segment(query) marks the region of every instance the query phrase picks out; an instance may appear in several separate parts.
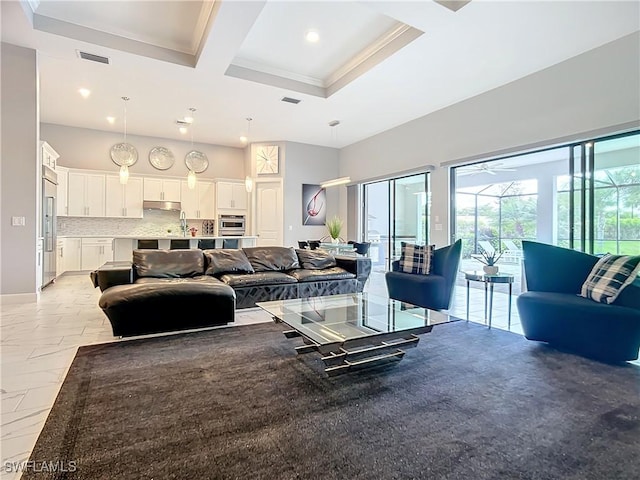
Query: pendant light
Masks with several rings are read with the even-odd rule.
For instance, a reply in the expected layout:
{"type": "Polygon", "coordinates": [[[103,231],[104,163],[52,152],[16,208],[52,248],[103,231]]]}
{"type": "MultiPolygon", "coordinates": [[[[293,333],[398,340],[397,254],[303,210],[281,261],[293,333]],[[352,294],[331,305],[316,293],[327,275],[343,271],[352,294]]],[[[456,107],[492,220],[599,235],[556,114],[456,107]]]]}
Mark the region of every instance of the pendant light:
{"type": "MultiPolygon", "coordinates": [[[[251,117],[247,117],[247,131],[246,136],[241,136],[240,139],[243,144],[245,144],[249,141],[250,135],[250,127],[252,119],[251,117]]],[[[253,179],[249,174],[245,178],[245,188],[248,193],[252,193],[254,183],[253,179]]]]}
{"type": "MultiPolygon", "coordinates": [[[[123,186],[128,183],[129,175],[129,171],[128,164],[126,163],[120,167],[119,176],[120,182],[123,186]]],[[[124,96],[122,99],[124,103],[124,138],[123,143],[126,144],[127,120],[127,102],[130,100],[129,97],[124,96]]]]}
{"type": "Polygon", "coordinates": [[[250,193],[252,192],[253,188],[254,182],[251,176],[246,176],[245,179],[245,187],[247,192],[250,193]]]}
{"type": "MultiPolygon", "coordinates": [[[[193,190],[196,186],[196,180],[197,180],[195,171],[193,169],[189,168],[187,179],[187,185],[189,189],[193,190]]],[[[187,117],[185,117],[185,121],[188,117],[190,121],[187,122],[190,124],[191,144],[191,151],[193,151],[193,131],[194,113],[196,109],[192,107],[188,110],[192,113],[187,117]]]]}
{"type": "Polygon", "coordinates": [[[125,96],[121,97],[124,102],[124,114],[123,118],[124,122],[124,141],[115,145],[111,148],[111,157],[113,162],[120,167],[119,172],[119,179],[121,184],[123,185],[127,184],[129,177],[129,167],[136,163],[138,157],[138,153],[134,146],[128,143],[127,142],[127,102],[130,100],[129,97],[125,96]]]}
{"type": "Polygon", "coordinates": [[[249,141],[250,135],[250,125],[252,120],[251,116],[246,118],[247,122],[247,127],[246,136],[244,135],[240,137],[240,139],[241,143],[245,144],[249,141]]]}

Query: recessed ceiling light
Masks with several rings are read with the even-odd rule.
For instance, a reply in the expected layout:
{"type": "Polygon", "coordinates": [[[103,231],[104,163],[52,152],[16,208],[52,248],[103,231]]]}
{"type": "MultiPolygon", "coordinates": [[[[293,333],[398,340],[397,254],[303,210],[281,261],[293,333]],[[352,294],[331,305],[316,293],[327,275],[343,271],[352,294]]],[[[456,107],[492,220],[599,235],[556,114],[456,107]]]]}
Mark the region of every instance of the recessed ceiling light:
{"type": "Polygon", "coordinates": [[[78,91],[82,97],[86,99],[87,98],[90,96],[91,92],[89,89],[84,88],[80,88],[78,91]]]}
{"type": "Polygon", "coordinates": [[[186,134],[188,130],[186,127],[179,127],[179,130],[181,134],[186,134]]]}
{"type": "Polygon", "coordinates": [[[246,136],[240,136],[240,141],[243,143],[247,143],[248,139],[246,136]]]}
{"type": "Polygon", "coordinates": [[[108,123],[113,124],[114,124],[115,120],[115,117],[111,116],[110,116],[106,117],[106,118],[108,122],[108,123]]]}
{"type": "Polygon", "coordinates": [[[315,30],[308,30],[305,35],[305,38],[307,42],[312,43],[317,43],[319,40],[319,33],[315,30]]]}

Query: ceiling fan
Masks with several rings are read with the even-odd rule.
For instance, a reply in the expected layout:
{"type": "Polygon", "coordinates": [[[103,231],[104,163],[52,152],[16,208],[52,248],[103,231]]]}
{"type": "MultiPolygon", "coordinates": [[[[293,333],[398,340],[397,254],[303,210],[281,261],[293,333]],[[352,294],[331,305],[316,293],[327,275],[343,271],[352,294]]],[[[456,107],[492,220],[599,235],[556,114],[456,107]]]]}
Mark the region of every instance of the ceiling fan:
{"type": "Polygon", "coordinates": [[[516,171],[515,169],[502,167],[503,163],[501,162],[491,162],[489,163],[482,163],[465,166],[457,169],[459,175],[474,175],[478,174],[485,173],[492,175],[496,175],[496,172],[507,172],[516,171]]]}

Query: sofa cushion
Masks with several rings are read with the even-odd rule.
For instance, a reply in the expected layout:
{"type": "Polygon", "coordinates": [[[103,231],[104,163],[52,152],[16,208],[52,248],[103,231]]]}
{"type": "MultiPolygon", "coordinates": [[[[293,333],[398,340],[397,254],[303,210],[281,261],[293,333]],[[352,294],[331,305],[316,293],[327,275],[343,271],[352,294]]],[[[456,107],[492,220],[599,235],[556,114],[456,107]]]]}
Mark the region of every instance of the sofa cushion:
{"type": "Polygon", "coordinates": [[[400,271],[406,273],[420,274],[427,275],[431,273],[432,267],[433,252],[435,248],[435,245],[418,245],[405,242],[401,242],[401,254],[399,262],[400,271]]]}
{"type": "Polygon", "coordinates": [[[256,272],[277,271],[284,271],[299,268],[299,262],[294,247],[289,247],[270,246],[268,247],[258,247],[244,248],[243,250],[252,266],[256,272]]]}
{"type": "Polygon", "coordinates": [[[223,273],[253,273],[254,269],[243,251],[238,249],[213,249],[209,250],[203,250],[207,261],[206,275],[215,275],[223,273]]]}
{"type": "Polygon", "coordinates": [[[137,277],[169,278],[190,277],[204,274],[205,269],[204,256],[201,250],[161,250],[137,249],[133,251],[133,265],[137,277]]]}
{"type": "Polygon", "coordinates": [[[301,269],[314,270],[330,268],[336,266],[336,261],[334,256],[328,252],[319,249],[315,250],[297,249],[296,253],[298,257],[301,269]]]}
{"type": "Polygon", "coordinates": [[[583,284],[580,295],[586,298],[591,299],[597,302],[609,304],[613,303],[624,288],[631,284],[636,278],[640,270],[640,256],[627,256],[606,254],[597,261],[586,280],[583,284]]]}
{"type": "Polygon", "coordinates": [[[320,270],[316,269],[306,270],[308,269],[299,269],[288,272],[289,275],[295,278],[300,282],[326,281],[333,280],[339,280],[357,278],[354,274],[347,271],[339,267],[333,267],[320,270]]]}
{"type": "Polygon", "coordinates": [[[215,277],[204,275],[194,277],[172,278],[164,278],[146,277],[138,278],[133,284],[141,284],[174,285],[178,284],[201,285],[216,285],[224,283],[215,277]]]}
{"type": "Polygon", "coordinates": [[[246,287],[260,285],[293,284],[297,283],[297,279],[284,273],[270,271],[272,272],[257,272],[252,274],[232,273],[223,274],[223,275],[219,277],[221,281],[232,287],[246,287]]]}

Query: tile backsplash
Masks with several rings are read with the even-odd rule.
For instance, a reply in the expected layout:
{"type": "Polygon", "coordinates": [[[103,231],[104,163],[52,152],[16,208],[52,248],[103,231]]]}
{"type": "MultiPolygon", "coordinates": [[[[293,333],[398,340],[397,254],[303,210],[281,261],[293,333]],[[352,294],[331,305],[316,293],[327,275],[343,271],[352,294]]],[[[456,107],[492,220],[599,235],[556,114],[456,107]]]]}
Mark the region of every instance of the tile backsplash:
{"type": "MultiPolygon", "coordinates": [[[[57,235],[62,236],[73,236],[96,235],[112,236],[123,235],[158,236],[168,235],[170,229],[174,235],[180,235],[180,220],[178,211],[169,211],[144,209],[142,219],[124,218],[100,218],[78,217],[57,217],[57,235]]],[[[200,233],[202,221],[188,220],[189,227],[195,226],[200,233]]]]}

